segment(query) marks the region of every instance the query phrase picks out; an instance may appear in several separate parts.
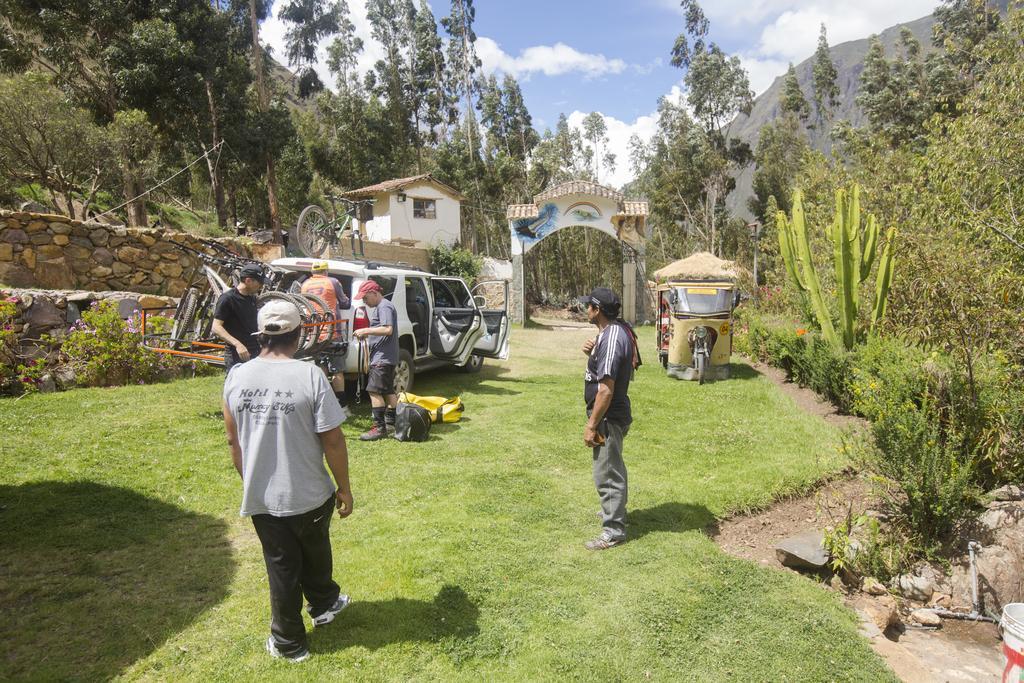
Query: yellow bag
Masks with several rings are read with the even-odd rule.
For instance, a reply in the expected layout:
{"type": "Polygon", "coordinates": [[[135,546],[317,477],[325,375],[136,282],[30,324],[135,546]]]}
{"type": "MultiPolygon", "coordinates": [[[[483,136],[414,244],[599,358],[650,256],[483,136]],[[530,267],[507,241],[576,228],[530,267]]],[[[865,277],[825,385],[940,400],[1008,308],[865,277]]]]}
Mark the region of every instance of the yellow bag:
{"type": "Polygon", "coordinates": [[[428,396],[418,396],[403,391],[399,396],[400,401],[417,405],[425,409],[430,413],[432,422],[446,422],[450,423],[459,421],[465,408],[460,397],[456,397],[448,399],[442,397],[428,396]]]}

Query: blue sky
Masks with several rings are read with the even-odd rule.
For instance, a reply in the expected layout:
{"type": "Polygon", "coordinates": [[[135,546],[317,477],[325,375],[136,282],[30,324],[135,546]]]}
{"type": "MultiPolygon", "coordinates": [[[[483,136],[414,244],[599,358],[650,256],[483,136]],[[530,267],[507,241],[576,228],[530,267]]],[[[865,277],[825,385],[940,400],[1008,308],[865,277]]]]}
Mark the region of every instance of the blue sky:
{"type": "MultiPolygon", "coordinates": [[[[528,107],[538,128],[553,127],[560,112],[569,116],[570,124],[578,126],[586,114],[595,110],[603,114],[609,129],[610,147],[620,160],[616,171],[603,170],[601,180],[617,187],[631,179],[627,161],[628,140],[633,133],[647,139],[654,131],[657,102],[661,96],[683,97],[682,72],[669,64],[669,54],[676,35],[683,29],[683,19],[677,0],[476,0],[477,51],[488,73],[512,73],[520,81],[528,107]]],[[[929,14],[939,0],[839,0],[705,0],[702,5],[711,23],[711,37],[728,52],[739,56],[748,71],[753,90],[759,95],[792,62],[797,63],[813,54],[821,22],[826,24],[830,45],[861,38],[890,26],[929,14]]],[[[371,38],[363,0],[348,0],[353,22],[367,46],[359,66],[367,71],[381,54],[381,46],[371,38]]],[[[260,32],[278,55],[283,54],[284,25],[274,17],[265,22],[260,32]]],[[[438,20],[449,12],[449,0],[431,0],[431,8],[438,20]]],[[[331,81],[323,68],[324,82],[331,81]]],[[[276,1],[274,14],[283,2],[276,1]]]]}

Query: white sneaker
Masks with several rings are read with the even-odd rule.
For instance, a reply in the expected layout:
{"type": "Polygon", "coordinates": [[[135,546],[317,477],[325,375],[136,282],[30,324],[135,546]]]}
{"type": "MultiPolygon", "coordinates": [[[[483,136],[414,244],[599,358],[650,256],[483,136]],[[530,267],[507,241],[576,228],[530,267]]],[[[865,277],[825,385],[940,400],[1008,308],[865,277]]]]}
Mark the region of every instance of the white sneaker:
{"type": "MultiPolygon", "coordinates": [[[[339,613],[346,609],[350,603],[350,599],[348,595],[341,594],[333,606],[323,613],[316,616],[311,615],[314,627],[323,626],[332,622],[339,613]]],[[[307,606],[307,613],[311,608],[307,606]]]]}
{"type": "Polygon", "coordinates": [[[296,663],[302,662],[307,660],[312,656],[306,647],[297,653],[290,655],[282,653],[277,647],[271,635],[264,644],[267,651],[272,657],[277,658],[284,659],[289,662],[296,663]]]}

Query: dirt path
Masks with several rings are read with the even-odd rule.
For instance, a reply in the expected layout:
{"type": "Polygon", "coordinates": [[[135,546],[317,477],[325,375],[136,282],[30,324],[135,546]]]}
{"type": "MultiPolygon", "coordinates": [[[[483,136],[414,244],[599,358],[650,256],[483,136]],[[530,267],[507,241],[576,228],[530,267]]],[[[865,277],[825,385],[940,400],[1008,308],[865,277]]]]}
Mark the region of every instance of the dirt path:
{"type": "MultiPolygon", "coordinates": [[[[907,627],[899,633],[881,633],[866,614],[865,605],[872,597],[860,592],[843,593],[844,600],[861,618],[861,630],[874,648],[901,680],[911,683],[942,681],[986,682],[999,680],[1002,672],[1002,659],[998,629],[992,624],[944,620],[942,630],[929,630],[907,627]]],[[[708,533],[726,553],[782,571],[792,571],[781,566],[776,558],[774,547],[784,538],[806,531],[832,525],[843,519],[851,506],[855,515],[868,508],[870,487],[864,478],[850,472],[837,479],[825,483],[806,496],[781,501],[761,513],[722,520],[708,533]]],[[[783,372],[770,366],[755,363],[754,368],[772,382],[802,409],[842,429],[856,431],[866,430],[868,423],[861,418],[839,414],[834,406],[811,391],[787,381],[783,372]]]]}

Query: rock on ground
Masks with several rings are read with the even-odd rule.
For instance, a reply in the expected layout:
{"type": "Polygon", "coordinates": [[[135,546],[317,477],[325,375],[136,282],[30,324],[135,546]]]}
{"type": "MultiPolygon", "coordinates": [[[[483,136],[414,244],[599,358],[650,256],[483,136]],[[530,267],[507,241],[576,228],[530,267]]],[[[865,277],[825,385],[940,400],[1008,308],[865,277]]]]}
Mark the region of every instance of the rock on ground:
{"type": "Polygon", "coordinates": [[[785,539],[778,543],[775,549],[776,556],[781,564],[790,568],[816,570],[825,567],[830,559],[830,555],[823,545],[824,533],[815,529],[785,539]]]}
{"type": "Polygon", "coordinates": [[[1024,500],[1024,489],[1019,485],[1008,484],[988,493],[988,498],[994,501],[1017,501],[1024,500]]]}
{"type": "Polygon", "coordinates": [[[905,574],[897,577],[894,581],[894,586],[902,596],[910,600],[925,603],[930,599],[935,590],[935,586],[934,577],[928,574],[923,575],[915,574],[905,574]]]}
{"type": "Polygon", "coordinates": [[[898,625],[900,622],[899,612],[895,598],[889,595],[885,595],[864,603],[863,609],[870,618],[872,622],[880,631],[885,632],[888,627],[898,625]]]}
{"type": "Polygon", "coordinates": [[[911,622],[920,625],[930,627],[941,627],[942,621],[938,614],[931,610],[927,609],[916,609],[911,612],[910,617],[911,622]]]}

